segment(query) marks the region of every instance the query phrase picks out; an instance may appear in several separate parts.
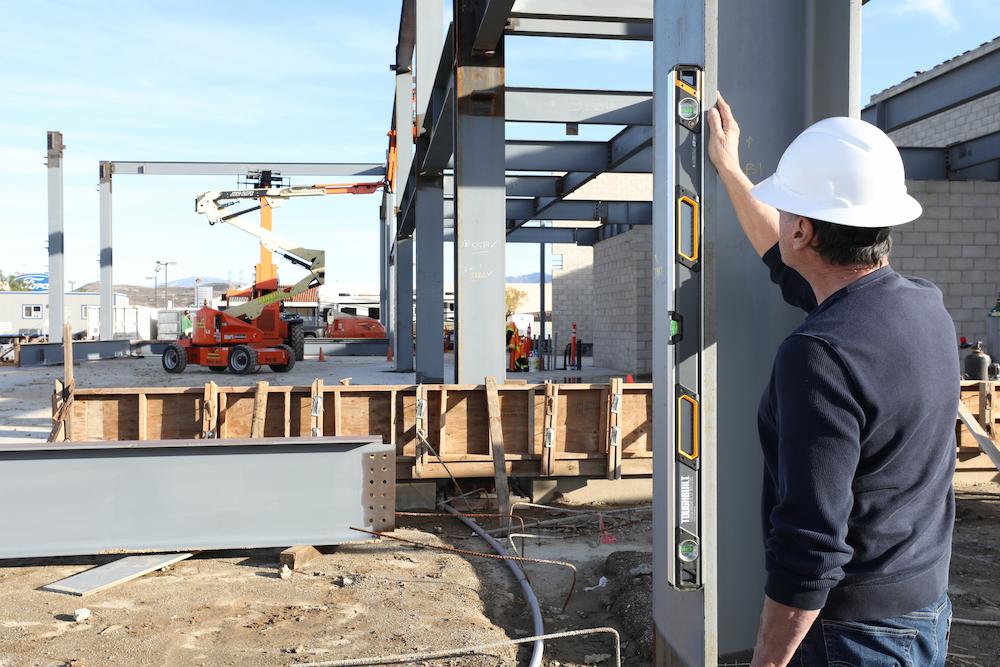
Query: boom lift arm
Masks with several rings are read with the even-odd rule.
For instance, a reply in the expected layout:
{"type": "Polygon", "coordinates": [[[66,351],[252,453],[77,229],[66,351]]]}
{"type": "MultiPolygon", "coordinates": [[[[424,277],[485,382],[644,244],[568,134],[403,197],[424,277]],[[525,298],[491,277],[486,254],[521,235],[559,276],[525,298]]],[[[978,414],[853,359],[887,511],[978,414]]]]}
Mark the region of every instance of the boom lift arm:
{"type": "MultiPolygon", "coordinates": [[[[288,299],[311,288],[325,283],[325,250],[305,248],[278,235],[262,226],[237,219],[240,215],[256,210],[259,206],[222,216],[219,201],[226,199],[251,198],[258,199],[262,196],[275,196],[256,194],[268,190],[293,190],[316,189],[326,186],[311,186],[307,188],[272,188],[238,191],[208,191],[196,199],[196,212],[206,215],[212,225],[223,221],[257,238],[264,247],[297,265],[309,270],[309,274],[290,287],[266,294],[239,305],[228,308],[225,313],[233,317],[246,317],[252,320],[260,316],[265,306],[276,301],[288,299]]],[[[327,194],[324,192],[312,192],[308,194],[327,194]]]]}

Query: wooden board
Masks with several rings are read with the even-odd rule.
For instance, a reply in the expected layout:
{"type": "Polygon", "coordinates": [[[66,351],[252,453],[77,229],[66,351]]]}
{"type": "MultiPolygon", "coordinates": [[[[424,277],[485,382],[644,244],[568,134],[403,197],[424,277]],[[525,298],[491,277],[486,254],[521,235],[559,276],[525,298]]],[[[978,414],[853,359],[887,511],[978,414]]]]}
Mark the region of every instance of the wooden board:
{"type": "Polygon", "coordinates": [[[42,587],[43,590],[84,597],[110,588],[191,557],[193,553],[171,553],[127,556],[87,570],[42,587]]]}
{"type": "Polygon", "coordinates": [[[297,545],[286,549],[281,552],[279,556],[280,562],[292,570],[296,570],[300,569],[310,562],[322,555],[319,551],[312,546],[308,545],[297,545]]]}

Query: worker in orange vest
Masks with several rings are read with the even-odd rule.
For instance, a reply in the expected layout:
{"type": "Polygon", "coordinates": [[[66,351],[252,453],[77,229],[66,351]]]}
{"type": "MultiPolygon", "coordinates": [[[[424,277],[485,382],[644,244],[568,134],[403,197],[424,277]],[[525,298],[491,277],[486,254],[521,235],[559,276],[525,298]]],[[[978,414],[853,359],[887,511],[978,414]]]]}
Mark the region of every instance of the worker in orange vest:
{"type": "Polygon", "coordinates": [[[512,321],[508,321],[506,327],[506,340],[509,356],[508,367],[507,371],[515,371],[520,350],[521,345],[519,332],[516,326],[512,321]]]}

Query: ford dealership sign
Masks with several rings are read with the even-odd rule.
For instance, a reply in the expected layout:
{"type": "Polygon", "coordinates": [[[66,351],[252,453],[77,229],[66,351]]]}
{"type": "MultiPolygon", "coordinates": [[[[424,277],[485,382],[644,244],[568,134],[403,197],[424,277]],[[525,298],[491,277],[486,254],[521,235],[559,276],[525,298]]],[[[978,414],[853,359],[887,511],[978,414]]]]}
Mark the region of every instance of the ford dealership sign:
{"type": "Polygon", "coordinates": [[[44,273],[36,273],[34,274],[22,274],[15,277],[19,279],[25,283],[29,291],[36,291],[43,292],[48,290],[48,275],[44,273]]]}

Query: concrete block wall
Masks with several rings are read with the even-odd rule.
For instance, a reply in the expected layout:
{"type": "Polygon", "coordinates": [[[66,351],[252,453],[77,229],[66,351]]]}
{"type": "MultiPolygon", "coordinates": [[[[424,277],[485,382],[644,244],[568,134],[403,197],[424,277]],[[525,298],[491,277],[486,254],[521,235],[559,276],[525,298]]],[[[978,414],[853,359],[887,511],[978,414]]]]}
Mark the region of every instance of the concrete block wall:
{"type": "Polygon", "coordinates": [[[561,364],[561,350],[570,342],[572,323],[576,322],[579,337],[588,342],[593,339],[594,321],[593,276],[594,247],[565,244],[553,244],[552,249],[553,255],[562,255],[562,269],[552,269],[552,330],[553,338],[558,338],[558,359],[561,364]]]}
{"type": "Polygon", "coordinates": [[[652,249],[651,226],[641,226],[594,245],[594,299],[596,314],[596,329],[593,336],[595,365],[637,374],[651,372],[652,364],[652,249]]]}
{"type": "Polygon", "coordinates": [[[980,137],[1000,130],[1000,90],[950,110],[946,113],[930,117],[906,126],[889,134],[897,146],[916,147],[942,147],[980,137]]]}
{"type": "MultiPolygon", "coordinates": [[[[596,285],[593,274],[595,251],[593,247],[578,247],[574,245],[553,244],[552,249],[553,254],[562,256],[562,269],[553,269],[552,298],[552,331],[557,334],[560,349],[570,341],[572,323],[577,322],[579,336],[585,342],[595,342],[596,328],[602,326],[596,316],[594,294],[596,285]]],[[[583,186],[566,199],[575,199],[613,201],[619,200],[650,201],[652,197],[652,174],[632,174],[604,173],[583,186]]],[[[555,226],[586,226],[598,224],[591,222],[573,222],[555,222],[555,226]]]]}
{"type": "Polygon", "coordinates": [[[992,308],[1000,291],[1000,182],[980,181],[908,181],[909,192],[924,206],[924,213],[917,221],[900,227],[893,234],[892,266],[900,273],[925,278],[935,283],[942,291],[945,303],[955,322],[958,335],[973,341],[985,338],[985,314],[992,308]]]}

